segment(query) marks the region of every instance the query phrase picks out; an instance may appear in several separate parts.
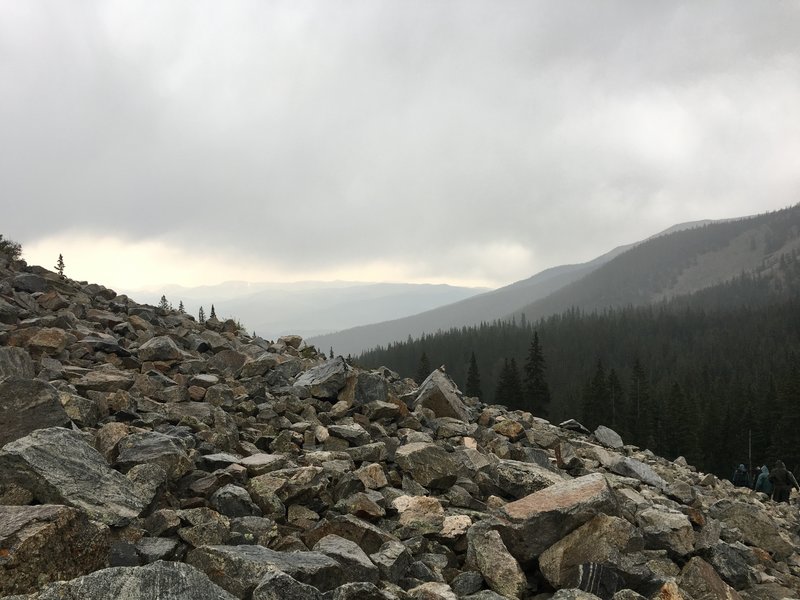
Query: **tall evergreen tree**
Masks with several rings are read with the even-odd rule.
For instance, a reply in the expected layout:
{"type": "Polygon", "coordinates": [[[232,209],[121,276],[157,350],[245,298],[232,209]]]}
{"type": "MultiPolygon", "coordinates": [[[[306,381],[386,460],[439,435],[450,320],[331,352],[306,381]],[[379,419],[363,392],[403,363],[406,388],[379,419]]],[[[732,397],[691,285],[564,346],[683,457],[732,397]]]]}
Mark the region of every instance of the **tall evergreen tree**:
{"type": "Polygon", "coordinates": [[[210,318],[216,319],[216,314],[214,304],[213,305],[212,303],[210,312],[209,317],[210,318]]]}
{"type": "Polygon", "coordinates": [[[423,351],[420,357],[416,374],[415,379],[416,382],[421,385],[424,380],[430,375],[431,371],[430,363],[427,354],[423,351]]]}
{"type": "Polygon", "coordinates": [[[522,408],[522,387],[518,369],[515,360],[506,358],[500,374],[495,392],[495,403],[503,405],[514,409],[518,409],[522,408]]]}
{"type": "Polygon", "coordinates": [[[185,314],[185,308],[183,303],[181,299],[179,302],[178,310],[180,314],[185,314]]]}
{"type": "Polygon", "coordinates": [[[65,264],[62,254],[59,254],[57,262],[55,266],[57,272],[59,276],[63,279],[65,278],[64,274],[65,264]]]}
{"type": "Polygon", "coordinates": [[[170,308],[170,304],[165,295],[162,295],[159,302],[158,307],[159,308],[164,310],[168,310],[170,308]]]}
{"type": "Polygon", "coordinates": [[[472,397],[481,397],[482,395],[480,377],[476,357],[474,352],[472,352],[468,369],[465,390],[465,395],[472,397]]]}
{"type": "Polygon", "coordinates": [[[607,383],[610,407],[608,426],[621,435],[624,433],[623,426],[623,416],[626,411],[625,398],[621,383],[617,374],[616,370],[612,368],[608,374],[607,383]]]}
{"type": "Polygon", "coordinates": [[[653,420],[649,380],[641,361],[636,356],[632,369],[628,402],[627,429],[633,436],[633,444],[644,445],[652,429],[652,418],[653,420]]]}
{"type": "Polygon", "coordinates": [[[203,308],[202,305],[199,309],[198,314],[198,322],[200,323],[204,323],[206,319],[205,318],[205,313],[203,308]]]}
{"type": "Polygon", "coordinates": [[[543,418],[549,418],[550,392],[545,376],[546,364],[539,341],[538,332],[535,331],[528,352],[524,369],[523,392],[524,404],[532,413],[543,418]]]}
{"type": "Polygon", "coordinates": [[[595,372],[588,384],[584,393],[583,404],[583,424],[588,428],[594,430],[599,425],[608,423],[608,419],[610,410],[610,395],[607,378],[604,366],[601,359],[598,359],[596,366],[595,372]]]}

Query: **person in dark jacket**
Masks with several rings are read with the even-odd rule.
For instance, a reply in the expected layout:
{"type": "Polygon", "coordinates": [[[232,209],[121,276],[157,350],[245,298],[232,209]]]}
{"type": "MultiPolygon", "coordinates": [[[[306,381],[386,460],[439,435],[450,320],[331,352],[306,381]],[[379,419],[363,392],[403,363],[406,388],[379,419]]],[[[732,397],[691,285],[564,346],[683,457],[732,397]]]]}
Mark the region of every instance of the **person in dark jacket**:
{"type": "Polygon", "coordinates": [[[751,487],[751,480],[747,469],[744,464],[740,464],[733,474],[731,480],[734,485],[739,486],[747,487],[751,487]]]}
{"type": "Polygon", "coordinates": [[[768,480],[773,486],[773,492],[772,499],[778,502],[788,502],[789,500],[792,488],[800,490],[800,486],[791,471],[787,470],[784,463],[780,460],[777,460],[774,467],[768,476],[768,480]]]}
{"type": "Polygon", "coordinates": [[[767,466],[763,465],[760,470],[760,472],[756,480],[754,489],[758,492],[761,492],[771,497],[773,490],[773,486],[769,479],[769,470],[767,466]]]}

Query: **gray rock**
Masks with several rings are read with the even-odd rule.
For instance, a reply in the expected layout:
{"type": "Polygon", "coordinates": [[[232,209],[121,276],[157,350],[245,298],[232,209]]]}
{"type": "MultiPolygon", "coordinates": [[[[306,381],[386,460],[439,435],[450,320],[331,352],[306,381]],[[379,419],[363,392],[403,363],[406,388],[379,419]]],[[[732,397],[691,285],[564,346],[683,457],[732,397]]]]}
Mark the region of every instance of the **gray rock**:
{"type": "Polygon", "coordinates": [[[394,583],[398,582],[405,574],[412,561],[412,557],[406,546],[398,541],[388,541],[382,545],[378,551],[370,555],[371,561],[379,567],[381,578],[394,583]]]}
{"type": "Polygon", "coordinates": [[[719,542],[706,553],[706,559],[726,583],[735,589],[740,590],[750,586],[753,582],[753,575],[749,572],[748,564],[744,557],[739,552],[729,545],[723,542],[719,542]]]}
{"type": "Polygon", "coordinates": [[[175,437],[156,432],[142,432],[129,435],[122,439],[117,445],[118,455],[115,463],[121,470],[126,471],[138,464],[156,464],[162,467],[171,479],[177,479],[190,471],[194,465],[187,454],[181,441],[175,437]]]}
{"type": "Polygon", "coordinates": [[[689,594],[691,598],[707,600],[742,600],[736,591],[723,581],[712,566],[699,557],[692,557],[681,571],[678,581],[680,588],[689,594]]]}
{"type": "Polygon", "coordinates": [[[274,569],[267,572],[260,581],[258,585],[255,589],[252,596],[252,600],[322,600],[322,595],[315,587],[299,582],[290,576],[280,570],[274,569]]]}
{"type": "Polygon", "coordinates": [[[462,402],[460,392],[455,384],[443,370],[440,368],[433,371],[422,383],[413,404],[415,410],[420,407],[429,409],[438,417],[449,417],[458,419],[462,421],[470,421],[470,413],[462,402]]]}
{"type": "Polygon", "coordinates": [[[388,395],[388,384],[385,378],[381,374],[372,372],[362,372],[357,375],[355,390],[354,403],[355,406],[362,406],[376,402],[386,402],[388,395]]]}
{"type": "Polygon", "coordinates": [[[314,545],[313,550],[329,556],[344,566],[348,575],[349,581],[360,581],[377,583],[379,576],[379,570],[362,549],[353,542],[336,535],[328,535],[321,539],[314,545]]]}
{"type": "Polygon", "coordinates": [[[794,551],[791,545],[780,534],[771,518],[756,506],[748,503],[727,499],[716,501],[709,509],[709,514],[713,517],[722,521],[729,527],[735,527],[741,531],[744,542],[750,545],[763,548],[773,554],[777,560],[786,560],[794,551]]]}
{"type": "Polygon", "coordinates": [[[89,445],[81,434],[62,428],[50,428],[38,430],[5,446],[0,452],[0,484],[11,483],[29,491],[38,502],[66,504],[84,510],[91,518],[112,526],[124,526],[139,515],[150,501],[136,495],[133,483],[122,474],[110,468],[98,451],[89,445]]]}
{"type": "Polygon", "coordinates": [[[454,593],[459,597],[469,596],[480,591],[484,583],[484,579],[480,572],[474,571],[463,571],[454,577],[450,584],[454,593]]]}
{"type": "Polygon", "coordinates": [[[482,523],[478,523],[470,528],[467,534],[468,544],[468,563],[479,571],[492,590],[508,598],[517,599],[521,598],[527,586],[527,580],[525,575],[516,559],[509,553],[498,532],[488,527],[482,523]]]}
{"type": "Polygon", "coordinates": [[[646,509],[637,514],[637,521],[644,534],[649,548],[664,549],[675,555],[684,556],[692,552],[694,548],[694,533],[691,523],[686,515],[680,512],[668,509],[662,506],[656,506],[646,509]]]}
{"type": "Polygon", "coordinates": [[[420,484],[426,487],[437,489],[445,489],[452,485],[457,480],[457,470],[456,465],[447,452],[435,444],[422,442],[412,442],[398,448],[395,453],[395,461],[402,470],[408,473],[420,484]]]}
{"type": "Polygon", "coordinates": [[[147,564],[162,560],[176,560],[180,558],[180,545],[178,541],[173,539],[165,538],[144,537],[136,542],[135,548],[143,563],[147,564]]]}
{"type": "Polygon", "coordinates": [[[355,582],[344,584],[333,591],[332,600],[388,600],[387,596],[383,594],[381,590],[373,584],[368,582],[355,582]]]}
{"type": "Polygon", "coordinates": [[[312,396],[317,398],[328,399],[336,398],[339,392],[345,385],[350,368],[342,357],[340,356],[332,360],[327,361],[318,366],[308,370],[301,374],[295,381],[295,386],[303,386],[308,388],[312,396]]]}
{"type": "Polygon", "coordinates": [[[501,460],[495,467],[500,488],[514,498],[518,499],[564,481],[563,477],[552,471],[535,464],[511,460],[501,460]]]}
{"type": "Polygon", "coordinates": [[[16,377],[28,379],[33,379],[35,374],[33,361],[27,351],[19,347],[2,346],[0,349],[0,380],[9,377],[16,377]]]}
{"type": "Polygon", "coordinates": [[[348,580],[347,575],[340,564],[326,555],[316,552],[279,552],[260,546],[249,545],[233,546],[212,545],[194,549],[187,555],[187,562],[208,574],[215,583],[241,598],[250,594],[269,571],[277,569],[289,575],[298,581],[315,587],[323,592],[334,589],[348,580]]]}
{"type": "Polygon", "coordinates": [[[108,527],[89,520],[85,514],[73,508],[59,505],[42,505],[38,506],[0,506],[0,596],[34,592],[47,582],[76,577],[104,567],[110,545],[108,527]]]}
{"type": "Polygon", "coordinates": [[[181,563],[160,561],[141,567],[117,567],[104,569],[67,582],[60,582],[49,586],[29,600],[76,600],[80,599],[103,600],[214,600],[236,600],[236,598],[210,581],[206,575],[189,565],[181,563]]]}
{"type": "Polygon", "coordinates": [[[621,457],[611,465],[611,471],[620,475],[637,479],[660,490],[665,490],[668,486],[667,482],[662,478],[650,467],[644,463],[635,459],[628,457],[621,457]]]}
{"type": "Polygon", "coordinates": [[[182,351],[170,337],[166,336],[158,336],[149,340],[140,346],[137,354],[139,359],[143,361],[170,361],[181,360],[184,356],[182,351]]]}
{"type": "Polygon", "coordinates": [[[230,517],[257,516],[261,516],[261,510],[254,504],[247,491],[241,487],[233,484],[229,484],[220,488],[210,497],[209,502],[212,508],[224,515],[230,517]]]}
{"type": "MultiPolygon", "coordinates": [[[[0,447],[10,442],[25,436],[38,429],[69,425],[70,419],[62,405],[57,391],[51,384],[41,381],[12,375],[0,382],[0,422],[0,447]]],[[[5,353],[7,359],[11,355],[9,362],[25,364],[25,356],[18,353],[5,353]]],[[[0,350],[19,350],[15,348],[0,348],[0,350]]]]}

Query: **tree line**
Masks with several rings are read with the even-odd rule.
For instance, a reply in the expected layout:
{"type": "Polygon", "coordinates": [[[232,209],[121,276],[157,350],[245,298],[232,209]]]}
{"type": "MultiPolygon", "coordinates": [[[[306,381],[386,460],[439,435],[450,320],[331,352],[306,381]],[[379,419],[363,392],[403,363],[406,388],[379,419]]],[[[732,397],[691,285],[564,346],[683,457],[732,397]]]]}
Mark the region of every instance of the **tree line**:
{"type": "Polygon", "coordinates": [[[433,368],[443,364],[461,389],[471,395],[478,380],[481,400],[527,410],[556,422],[575,417],[590,429],[602,423],[618,431],[626,441],[671,458],[682,455],[702,469],[729,477],[733,465],[750,462],[771,464],[778,458],[800,470],[800,280],[800,261],[795,253],[777,258],[771,273],[756,276],[744,274],[730,282],[655,306],[620,308],[588,313],[574,308],[535,322],[510,319],[426,335],[364,353],[356,361],[367,368],[386,365],[406,376],[416,375],[422,354],[433,368]],[[546,409],[536,405],[525,391],[532,380],[528,370],[533,343],[538,346],[539,385],[546,385],[550,400],[546,409]]]}

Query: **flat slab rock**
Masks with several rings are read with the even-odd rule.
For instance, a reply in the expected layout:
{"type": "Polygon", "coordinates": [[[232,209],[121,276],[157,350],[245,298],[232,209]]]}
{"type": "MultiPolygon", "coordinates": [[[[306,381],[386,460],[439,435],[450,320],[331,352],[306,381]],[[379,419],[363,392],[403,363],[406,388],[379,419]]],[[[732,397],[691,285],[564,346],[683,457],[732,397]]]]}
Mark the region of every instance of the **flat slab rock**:
{"type": "MultiPolygon", "coordinates": [[[[61,403],[56,389],[48,383],[30,378],[11,376],[0,382],[0,446],[25,436],[37,429],[68,425],[70,420],[61,403]]],[[[19,350],[14,348],[0,348],[5,351],[8,362],[17,361],[23,364],[25,355],[21,351],[10,354],[9,350],[19,350]]]]}
{"type": "Polygon", "coordinates": [[[110,526],[124,526],[139,515],[151,499],[138,497],[134,483],[117,471],[109,467],[102,455],[88,443],[80,433],[59,427],[38,430],[7,445],[0,451],[0,484],[13,483],[30,492],[37,501],[44,503],[65,504],[85,511],[91,519],[100,521],[110,526]]]}
{"type": "Polygon", "coordinates": [[[197,600],[236,600],[236,597],[217,586],[203,573],[191,566],[183,563],[159,561],[143,567],[116,567],[104,569],[72,580],[51,584],[38,593],[31,596],[17,596],[13,600],[197,600]]]}

